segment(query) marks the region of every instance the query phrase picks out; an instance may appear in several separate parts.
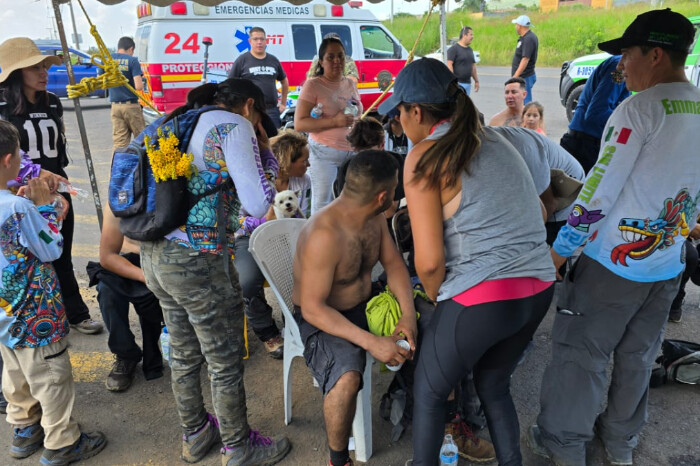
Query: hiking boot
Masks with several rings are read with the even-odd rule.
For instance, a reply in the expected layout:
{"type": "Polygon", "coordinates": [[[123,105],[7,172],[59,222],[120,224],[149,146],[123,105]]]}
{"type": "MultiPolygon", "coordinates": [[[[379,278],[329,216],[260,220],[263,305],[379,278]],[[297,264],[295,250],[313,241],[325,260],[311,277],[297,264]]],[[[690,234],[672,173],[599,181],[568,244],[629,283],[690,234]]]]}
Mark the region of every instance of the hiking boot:
{"type": "Polygon", "coordinates": [[[683,310],[680,307],[676,309],[671,309],[669,314],[668,321],[674,323],[680,323],[682,319],[682,314],[683,310]]]}
{"type": "Polygon", "coordinates": [[[105,383],[107,390],[117,392],[124,391],[128,389],[133,381],[136,367],[138,363],[137,361],[124,360],[116,357],[113,367],[108,376],[105,383]]]}
{"type": "Polygon", "coordinates": [[[81,433],[80,437],[74,444],[61,448],[57,450],[45,449],[43,454],[40,460],[40,464],[62,466],[87,459],[96,455],[102,451],[106,445],[107,441],[103,433],[95,431],[90,433],[81,433]]]}
{"type": "Polygon", "coordinates": [[[534,424],[528,428],[526,434],[526,443],[532,452],[537,455],[551,460],[555,466],[568,466],[568,463],[558,458],[548,450],[546,446],[542,442],[540,431],[538,425],[534,424]]]}
{"type": "Polygon", "coordinates": [[[213,445],[221,441],[218,420],[213,414],[207,414],[207,419],[204,425],[195,432],[188,435],[183,435],[182,450],[181,458],[186,462],[191,463],[196,463],[205,457],[213,445]]]}
{"type": "Polygon", "coordinates": [[[264,342],[265,348],[269,355],[273,358],[278,360],[283,358],[284,350],[284,341],[280,334],[264,342]]]}
{"type": "Polygon", "coordinates": [[[605,450],[607,458],[610,464],[616,466],[633,466],[633,458],[632,449],[627,450],[623,452],[618,451],[613,454],[605,445],[605,450]]]}
{"type": "Polygon", "coordinates": [[[9,454],[12,457],[20,459],[28,457],[42,447],[44,438],[44,431],[39,423],[21,428],[15,427],[12,443],[10,447],[9,454]]]}
{"type": "Polygon", "coordinates": [[[258,431],[251,429],[248,440],[242,445],[238,447],[230,447],[226,446],[221,449],[222,461],[222,466],[269,466],[275,464],[284,458],[291,449],[291,445],[286,437],[275,437],[273,438],[262,436],[258,431]]]}
{"type": "Polygon", "coordinates": [[[103,328],[102,324],[89,318],[77,324],[70,324],[70,327],[84,334],[96,334],[102,332],[103,328]]]}
{"type": "Polygon", "coordinates": [[[494,461],[496,458],[495,450],[492,443],[476,436],[468,425],[462,420],[457,422],[450,422],[445,425],[445,434],[451,434],[458,448],[460,456],[472,462],[483,463],[494,461]]]}

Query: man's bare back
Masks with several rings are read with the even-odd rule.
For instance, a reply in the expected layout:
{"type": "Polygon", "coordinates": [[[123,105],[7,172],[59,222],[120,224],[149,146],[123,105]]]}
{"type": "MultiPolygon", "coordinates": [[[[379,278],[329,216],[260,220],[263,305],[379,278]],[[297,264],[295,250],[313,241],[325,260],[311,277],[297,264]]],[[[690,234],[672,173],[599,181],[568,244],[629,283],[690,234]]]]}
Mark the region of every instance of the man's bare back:
{"type": "MultiPolygon", "coordinates": [[[[295,284],[304,279],[300,276],[309,241],[314,241],[315,236],[322,235],[331,240],[334,245],[334,254],[327,254],[328,259],[333,261],[333,280],[326,304],[335,309],[341,311],[350,309],[369,298],[371,287],[371,271],[379,259],[382,243],[382,224],[386,225],[384,217],[381,213],[365,222],[360,222],[349,217],[340,204],[333,203],[310,218],[300,235],[295,256],[294,275],[295,284]]],[[[300,303],[299,287],[294,287],[293,302],[300,303]]]]}

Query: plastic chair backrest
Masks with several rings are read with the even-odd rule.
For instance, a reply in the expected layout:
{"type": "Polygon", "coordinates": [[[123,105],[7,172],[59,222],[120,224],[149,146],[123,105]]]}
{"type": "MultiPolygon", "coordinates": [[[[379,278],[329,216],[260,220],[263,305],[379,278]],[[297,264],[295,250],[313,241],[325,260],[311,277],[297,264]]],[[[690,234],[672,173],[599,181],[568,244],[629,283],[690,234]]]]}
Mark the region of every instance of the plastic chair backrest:
{"type": "Polygon", "coordinates": [[[285,316],[285,325],[291,325],[294,330],[294,337],[300,336],[292,314],[293,310],[292,296],[293,284],[293,263],[297,240],[301,230],[306,223],[305,219],[288,218],[265,222],[254,230],[249,243],[249,250],[258,264],[260,269],[275,295],[285,316]]]}

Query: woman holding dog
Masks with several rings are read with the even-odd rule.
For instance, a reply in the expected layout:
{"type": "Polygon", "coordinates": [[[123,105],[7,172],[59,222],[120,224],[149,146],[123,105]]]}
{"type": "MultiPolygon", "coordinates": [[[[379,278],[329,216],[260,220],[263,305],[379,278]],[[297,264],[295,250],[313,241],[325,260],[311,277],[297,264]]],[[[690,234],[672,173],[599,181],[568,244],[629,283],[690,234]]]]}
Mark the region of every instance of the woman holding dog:
{"type": "Polygon", "coordinates": [[[520,432],[517,415],[510,393],[510,378],[523,352],[546,312],[552,298],[555,274],[547,245],[538,196],[527,168],[516,150],[500,135],[479,123],[478,111],[447,67],[435,59],[421,59],[406,66],[397,77],[393,93],[378,109],[385,114],[397,107],[405,133],[414,144],[405,161],[404,182],[414,241],[416,269],[427,294],[437,302],[436,311],[423,337],[415,373],[413,427],[414,465],[435,465],[439,457],[449,392],[469,371],[473,371],[476,388],[482,402],[499,465],[522,465],[519,442],[520,432]]]}
{"type": "Polygon", "coordinates": [[[356,118],[362,111],[362,106],[355,82],[344,75],[345,49],[342,42],[339,38],[332,36],[324,38],[319,47],[319,68],[315,77],[306,81],[299,97],[295,114],[295,130],[309,133],[310,163],[310,175],[312,183],[312,197],[311,210],[312,214],[332,201],[332,186],[339,168],[353,153],[352,149],[346,138],[356,118]],[[323,114],[318,118],[311,117],[311,111],[318,104],[322,104],[323,114]]]}
{"type": "MultiPolygon", "coordinates": [[[[284,342],[279,329],[272,316],[272,309],[266,300],[263,287],[265,279],[257,264],[248,249],[250,236],[259,225],[276,217],[273,207],[269,205],[265,216],[257,218],[242,210],[239,221],[242,227],[239,231],[234,245],[234,256],[235,266],[238,272],[244,300],[246,317],[253,331],[263,344],[268,354],[275,359],[283,359],[284,342]]],[[[293,191],[298,200],[299,209],[303,215],[308,218],[311,188],[311,180],[306,172],[309,165],[309,151],[306,138],[295,131],[287,130],[270,140],[271,148],[279,164],[279,169],[275,182],[275,192],[293,191]]],[[[297,212],[292,216],[299,217],[303,216],[297,212]]]]}

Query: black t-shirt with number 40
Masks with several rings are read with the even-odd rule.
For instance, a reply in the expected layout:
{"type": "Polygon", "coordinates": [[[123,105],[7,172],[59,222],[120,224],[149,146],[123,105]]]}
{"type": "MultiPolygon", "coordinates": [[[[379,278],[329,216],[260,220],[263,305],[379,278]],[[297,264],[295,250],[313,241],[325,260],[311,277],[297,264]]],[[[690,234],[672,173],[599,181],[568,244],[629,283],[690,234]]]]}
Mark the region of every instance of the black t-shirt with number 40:
{"type": "Polygon", "coordinates": [[[20,136],[20,148],[28,154],[34,163],[38,163],[45,170],[65,176],[64,168],[68,163],[62,119],[63,111],[62,105],[56,94],[48,93],[48,106],[42,95],[34,105],[27,102],[27,111],[19,115],[12,114],[7,102],[0,102],[0,117],[10,122],[18,129],[20,136]]]}

